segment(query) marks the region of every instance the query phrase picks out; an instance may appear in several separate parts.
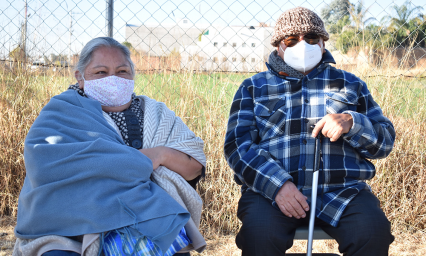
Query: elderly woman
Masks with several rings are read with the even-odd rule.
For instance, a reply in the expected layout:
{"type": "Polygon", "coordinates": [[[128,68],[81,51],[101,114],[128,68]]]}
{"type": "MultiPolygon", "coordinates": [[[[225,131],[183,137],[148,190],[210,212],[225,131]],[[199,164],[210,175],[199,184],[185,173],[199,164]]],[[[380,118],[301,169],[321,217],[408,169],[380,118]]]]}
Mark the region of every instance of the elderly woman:
{"type": "Polygon", "coordinates": [[[102,37],[91,40],[82,50],[75,74],[78,83],[70,86],[68,90],[52,98],[43,109],[31,128],[25,141],[24,155],[26,168],[26,178],[19,198],[14,255],[40,255],[45,256],[68,255],[171,255],[188,255],[191,250],[203,251],[206,243],[198,231],[202,202],[193,188],[204,172],[206,160],[203,151],[203,142],[164,104],[144,96],[137,96],[133,93],[135,73],[129,50],[112,38],[102,37]]]}

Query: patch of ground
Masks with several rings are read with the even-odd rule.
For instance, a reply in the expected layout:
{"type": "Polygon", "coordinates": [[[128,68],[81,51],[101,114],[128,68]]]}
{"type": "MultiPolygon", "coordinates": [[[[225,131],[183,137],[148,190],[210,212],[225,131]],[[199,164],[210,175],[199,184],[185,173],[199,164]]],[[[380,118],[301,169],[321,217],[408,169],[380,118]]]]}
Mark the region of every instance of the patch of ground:
{"type": "Polygon", "coordinates": [[[0,222],[0,256],[8,256],[12,255],[14,243],[15,243],[14,229],[15,223],[15,219],[10,217],[1,217],[0,222]]]}
{"type": "MultiPolygon", "coordinates": [[[[419,256],[426,255],[426,233],[419,231],[413,234],[405,233],[398,233],[394,232],[395,240],[391,245],[389,256],[419,256]]],[[[241,251],[235,246],[235,236],[230,235],[226,236],[216,236],[207,240],[207,249],[202,253],[192,253],[193,256],[237,256],[241,255],[241,251]]],[[[0,256],[8,256],[12,255],[15,238],[13,231],[15,224],[15,218],[3,217],[0,221],[0,256]]],[[[314,242],[313,247],[314,253],[335,253],[341,255],[338,250],[338,245],[335,241],[329,240],[319,240],[314,242]]],[[[306,252],[306,241],[302,241],[296,240],[292,248],[287,252],[296,253],[302,253],[306,252]]]]}

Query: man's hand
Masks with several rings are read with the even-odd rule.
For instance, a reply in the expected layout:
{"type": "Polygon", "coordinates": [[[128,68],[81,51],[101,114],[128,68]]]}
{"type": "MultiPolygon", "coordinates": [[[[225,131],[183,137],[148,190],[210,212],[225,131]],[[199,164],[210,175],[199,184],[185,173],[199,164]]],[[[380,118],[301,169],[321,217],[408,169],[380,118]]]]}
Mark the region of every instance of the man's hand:
{"type": "Polygon", "coordinates": [[[316,124],[311,136],[316,137],[321,130],[323,135],[328,138],[330,138],[330,141],[333,142],[338,140],[342,134],[347,133],[352,128],[353,122],[353,117],[349,114],[329,114],[324,117],[316,124]]]}
{"type": "Polygon", "coordinates": [[[306,217],[306,211],[309,211],[309,206],[307,202],[307,197],[304,196],[291,181],[286,181],[277,194],[275,200],[280,209],[285,216],[290,217],[294,217],[298,219],[306,217]]]}

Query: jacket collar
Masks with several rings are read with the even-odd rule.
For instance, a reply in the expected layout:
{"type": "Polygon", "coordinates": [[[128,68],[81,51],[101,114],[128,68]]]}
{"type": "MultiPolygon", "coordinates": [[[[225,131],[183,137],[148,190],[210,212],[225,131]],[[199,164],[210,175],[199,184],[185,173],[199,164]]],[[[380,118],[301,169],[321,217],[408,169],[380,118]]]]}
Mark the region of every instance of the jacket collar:
{"type": "Polygon", "coordinates": [[[325,50],[326,52],[324,53],[320,62],[321,63],[320,65],[324,63],[331,63],[336,64],[336,63],[333,57],[330,52],[326,49],[325,50]]]}

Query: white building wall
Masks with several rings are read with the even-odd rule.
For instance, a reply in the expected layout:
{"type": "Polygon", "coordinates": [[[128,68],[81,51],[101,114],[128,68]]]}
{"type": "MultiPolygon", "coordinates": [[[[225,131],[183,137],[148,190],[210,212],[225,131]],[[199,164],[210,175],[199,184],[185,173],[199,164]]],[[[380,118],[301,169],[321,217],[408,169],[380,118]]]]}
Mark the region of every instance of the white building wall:
{"type": "Polygon", "coordinates": [[[273,28],[267,27],[256,27],[251,29],[248,27],[208,27],[209,34],[201,36],[201,40],[194,45],[190,45],[185,47],[181,47],[180,51],[181,55],[181,68],[193,70],[220,71],[257,72],[264,69],[264,64],[273,48],[270,44],[271,36],[273,32],[273,28]]]}
{"type": "Polygon", "coordinates": [[[270,44],[270,40],[274,29],[270,27],[228,27],[187,24],[182,21],[172,26],[158,26],[152,27],[143,25],[138,27],[126,26],[126,40],[131,43],[136,50],[144,52],[153,56],[167,56],[172,51],[179,51],[181,58],[181,68],[189,70],[212,71],[257,72],[264,69],[264,64],[273,48],[270,44]],[[200,35],[207,32],[208,30],[208,35],[200,35]]]}
{"type": "Polygon", "coordinates": [[[173,24],[156,24],[136,26],[132,25],[127,25],[125,31],[126,41],[132,44],[132,45],[136,50],[147,54],[151,56],[167,56],[173,51],[178,51],[182,46],[195,45],[199,35],[205,30],[206,26],[196,26],[185,19],[173,24]]]}

